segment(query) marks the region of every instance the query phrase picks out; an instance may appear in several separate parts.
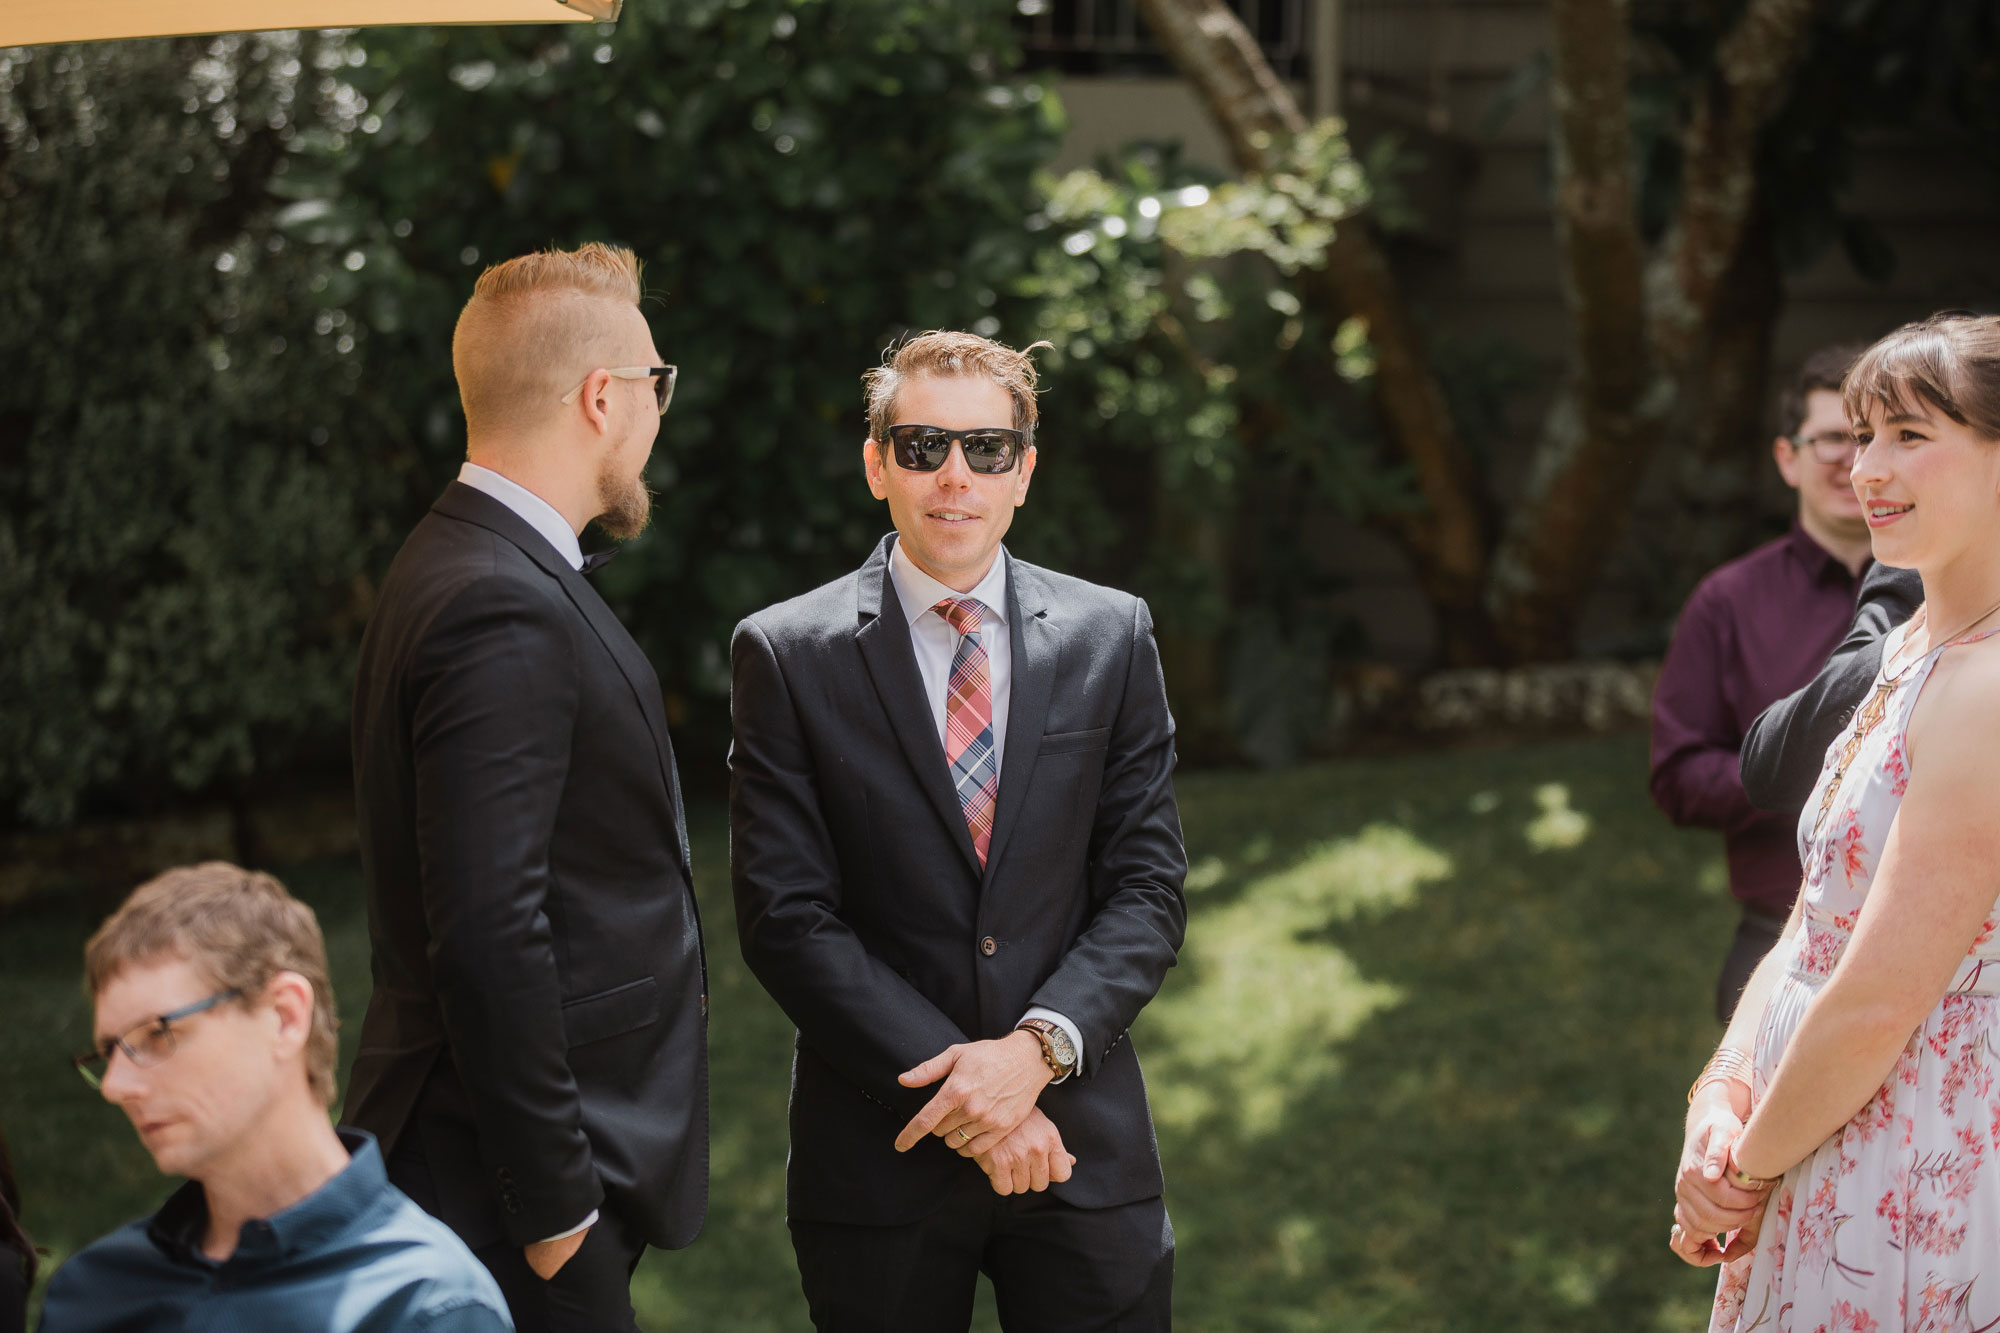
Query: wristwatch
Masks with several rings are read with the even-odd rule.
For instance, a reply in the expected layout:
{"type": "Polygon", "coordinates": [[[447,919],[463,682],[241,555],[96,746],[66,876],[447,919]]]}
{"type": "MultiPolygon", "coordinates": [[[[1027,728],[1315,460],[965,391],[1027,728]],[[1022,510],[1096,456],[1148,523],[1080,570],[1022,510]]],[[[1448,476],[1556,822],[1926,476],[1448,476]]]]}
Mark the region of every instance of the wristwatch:
{"type": "Polygon", "coordinates": [[[1059,1080],[1073,1073],[1077,1065],[1077,1051],[1068,1034],[1052,1020],[1031,1016],[1017,1024],[1017,1029],[1032,1032],[1041,1043],[1044,1057],[1055,1079],[1059,1080]]]}

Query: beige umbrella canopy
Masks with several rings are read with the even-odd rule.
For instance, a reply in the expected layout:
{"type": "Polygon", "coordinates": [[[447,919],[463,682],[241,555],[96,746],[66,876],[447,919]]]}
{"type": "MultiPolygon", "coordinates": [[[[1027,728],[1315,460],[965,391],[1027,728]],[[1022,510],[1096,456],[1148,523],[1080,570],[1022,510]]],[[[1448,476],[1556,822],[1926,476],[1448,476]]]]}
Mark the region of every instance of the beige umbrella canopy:
{"type": "Polygon", "coordinates": [[[622,0],[0,0],[0,48],[47,43],[251,30],[427,24],[512,24],[616,19],[622,0]]]}

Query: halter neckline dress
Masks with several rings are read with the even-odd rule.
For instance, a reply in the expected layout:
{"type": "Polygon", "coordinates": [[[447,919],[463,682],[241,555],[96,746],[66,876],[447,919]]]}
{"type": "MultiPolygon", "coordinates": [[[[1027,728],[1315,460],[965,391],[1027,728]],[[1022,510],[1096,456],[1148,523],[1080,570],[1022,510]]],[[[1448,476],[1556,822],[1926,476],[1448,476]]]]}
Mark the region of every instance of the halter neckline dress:
{"type": "MultiPolygon", "coordinates": [[[[2000,1013],[2000,905],[1998,901],[1942,998],[1909,1041],[1884,1085],[1856,1116],[1773,1187],[1757,1248],[1721,1269],[1710,1333],[1967,1333],[2000,1328],[2000,1013]]],[[[1874,690],[1834,743],[1799,824],[1805,915],[1756,1031],[1752,1103],[1760,1102],[1800,1021],[1843,953],[1863,911],[1885,842],[1909,781],[1907,725],[1921,691],[1943,651],[2000,633],[2000,629],[1960,637],[1897,669],[1910,626],[1890,634],[1874,690]]]]}

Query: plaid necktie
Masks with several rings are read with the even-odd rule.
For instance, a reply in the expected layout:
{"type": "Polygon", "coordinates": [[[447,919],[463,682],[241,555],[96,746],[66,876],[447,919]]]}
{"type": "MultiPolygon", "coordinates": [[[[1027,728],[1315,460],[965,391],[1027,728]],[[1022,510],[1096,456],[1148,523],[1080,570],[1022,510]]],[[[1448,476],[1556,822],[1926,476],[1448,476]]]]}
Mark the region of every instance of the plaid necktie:
{"type": "Polygon", "coordinates": [[[992,706],[988,658],[979,633],[987,608],[975,599],[946,599],[932,608],[961,635],[953,661],[946,700],[945,755],[980,865],[986,862],[996,805],[998,779],[992,725],[992,706]]]}

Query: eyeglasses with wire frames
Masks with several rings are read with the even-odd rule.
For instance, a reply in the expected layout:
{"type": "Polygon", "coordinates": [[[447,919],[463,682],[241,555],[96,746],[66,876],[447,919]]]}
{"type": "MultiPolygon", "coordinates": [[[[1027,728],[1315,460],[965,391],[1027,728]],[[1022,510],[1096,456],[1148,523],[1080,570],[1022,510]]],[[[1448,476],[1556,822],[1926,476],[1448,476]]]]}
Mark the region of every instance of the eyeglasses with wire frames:
{"type": "Polygon", "coordinates": [[[72,1063],[87,1084],[100,1090],[112,1056],[121,1050],[138,1068],[154,1068],[173,1054],[177,1041],[175,1024],[243,996],[241,989],[231,988],[136,1025],[121,1035],[102,1039],[95,1050],[73,1057],[72,1063]]]}
{"type": "MultiPolygon", "coordinates": [[[[660,416],[664,416],[672,399],[677,378],[677,365],[605,368],[605,373],[617,378],[631,380],[652,377],[660,416]]],[[[589,375],[559,401],[566,406],[576,401],[589,379],[589,375]]]]}
{"type": "Polygon", "coordinates": [[[1793,438],[1793,446],[1809,449],[1817,461],[1825,465],[1834,465],[1849,461],[1857,455],[1860,449],[1860,443],[1852,433],[1845,431],[1823,431],[1810,436],[1793,438]]]}
{"type": "Polygon", "coordinates": [[[967,468],[974,473],[997,474],[1012,471],[1018,464],[1025,442],[1025,432],[1010,428],[991,427],[960,431],[952,431],[930,425],[911,423],[891,425],[887,429],[888,443],[898,465],[907,470],[929,472],[940,470],[947,461],[954,441],[962,447],[967,468]]]}

